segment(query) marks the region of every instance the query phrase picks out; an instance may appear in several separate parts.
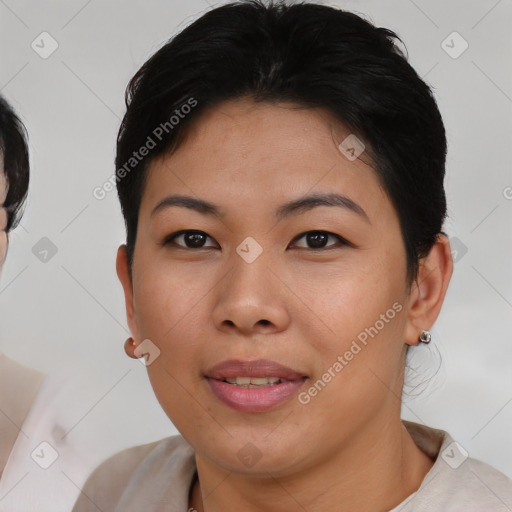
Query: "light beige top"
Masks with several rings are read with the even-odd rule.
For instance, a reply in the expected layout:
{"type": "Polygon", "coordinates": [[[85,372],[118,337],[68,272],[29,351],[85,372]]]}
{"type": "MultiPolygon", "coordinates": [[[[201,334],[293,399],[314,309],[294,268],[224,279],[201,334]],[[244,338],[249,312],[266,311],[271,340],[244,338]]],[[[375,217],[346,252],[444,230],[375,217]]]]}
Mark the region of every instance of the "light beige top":
{"type": "MultiPolygon", "coordinates": [[[[127,449],[113,456],[96,469],[89,479],[72,512],[141,512],[187,512],[189,492],[196,472],[193,448],[180,436],[173,436],[160,441],[127,449]]],[[[457,444],[447,432],[411,422],[402,421],[418,446],[436,462],[425,477],[419,489],[390,512],[512,512],[512,480],[485,463],[468,457],[464,449],[457,444]]]]}
{"type": "Polygon", "coordinates": [[[8,358],[0,351],[0,478],[26,417],[37,395],[45,376],[43,373],[20,364],[13,360],[8,358]]]}
{"type": "Polygon", "coordinates": [[[88,476],[99,463],[117,450],[111,448],[113,442],[105,434],[104,418],[87,416],[86,428],[82,421],[85,411],[90,410],[90,398],[96,399],[95,394],[87,394],[91,377],[90,372],[83,373],[75,368],[66,368],[47,376],[36,370],[17,363],[0,352],[0,512],[70,512],[88,476]]]}

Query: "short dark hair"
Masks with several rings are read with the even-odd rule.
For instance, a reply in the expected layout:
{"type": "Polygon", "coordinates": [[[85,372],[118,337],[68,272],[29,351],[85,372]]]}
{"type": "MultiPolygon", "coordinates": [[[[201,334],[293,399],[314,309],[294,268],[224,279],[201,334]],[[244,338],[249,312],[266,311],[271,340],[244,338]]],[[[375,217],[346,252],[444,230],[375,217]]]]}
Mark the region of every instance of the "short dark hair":
{"type": "Polygon", "coordinates": [[[27,197],[29,181],[29,164],[28,139],[27,133],[25,127],[12,108],[2,96],[0,96],[0,158],[3,158],[4,167],[8,188],[6,199],[4,205],[7,212],[7,224],[6,231],[8,232],[16,226],[20,219],[23,205],[27,197]]]}
{"type": "Polygon", "coordinates": [[[209,11],[170,40],[146,62],[130,81],[126,91],[126,112],[118,134],[116,163],[117,187],[127,231],[127,249],[130,268],[133,261],[139,211],[149,164],[161,154],[172,154],[185,138],[185,130],[206,109],[227,100],[248,97],[257,102],[292,102],[305,107],[322,108],[330,113],[364,142],[374,168],[398,215],[407,256],[407,273],[410,284],[417,275],[420,259],[428,254],[442,228],[446,213],[446,199],[443,185],[447,145],[444,125],[430,87],[420,78],[396,43],[401,40],[393,31],[375,26],[354,13],[309,2],[245,0],[227,4],[209,11]],[[146,145],[151,137],[159,143],[129,169],[127,165],[136,150],[146,145]],[[168,122],[174,113],[186,112],[184,107],[192,98],[196,105],[178,124],[168,122]]]}

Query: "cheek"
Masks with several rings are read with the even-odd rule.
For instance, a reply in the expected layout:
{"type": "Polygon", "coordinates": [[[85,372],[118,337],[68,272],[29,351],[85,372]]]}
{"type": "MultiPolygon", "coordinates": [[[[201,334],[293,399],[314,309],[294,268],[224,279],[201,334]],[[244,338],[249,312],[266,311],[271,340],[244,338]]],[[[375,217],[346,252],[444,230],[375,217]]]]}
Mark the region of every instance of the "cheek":
{"type": "Polygon", "coordinates": [[[190,278],[190,273],[179,271],[154,263],[138,267],[144,271],[134,272],[134,302],[137,325],[141,339],[149,339],[157,346],[160,352],[158,358],[146,369],[156,397],[163,409],[178,429],[186,429],[186,425],[197,422],[198,411],[193,410],[190,405],[190,396],[194,394],[194,390],[199,373],[198,365],[199,358],[204,348],[200,343],[203,341],[207,319],[201,316],[204,309],[201,299],[209,288],[202,280],[190,278]]]}
{"type": "Polygon", "coordinates": [[[1,231],[0,234],[0,266],[2,266],[5,260],[7,248],[7,235],[5,231],[1,231]]]}
{"type": "Polygon", "coordinates": [[[2,207],[0,209],[0,231],[5,231],[5,230],[7,226],[7,222],[8,218],[6,209],[2,207]]]}
{"type": "Polygon", "coordinates": [[[338,268],[330,268],[315,272],[310,272],[298,282],[297,295],[308,298],[307,303],[309,307],[306,315],[295,315],[302,338],[310,347],[311,361],[315,361],[316,378],[322,381],[314,388],[309,388],[308,395],[314,397],[315,411],[327,421],[330,416],[343,416],[350,412],[364,416],[370,410],[378,410],[391,389],[399,394],[399,385],[396,380],[400,372],[403,332],[405,325],[405,293],[403,289],[403,271],[387,258],[373,259],[338,268]],[[335,412],[328,407],[334,403],[338,404],[335,412]],[[323,383],[327,383],[324,392],[323,383]]]}
{"type": "Polygon", "coordinates": [[[7,246],[7,234],[5,231],[7,224],[7,213],[3,206],[0,210],[0,265],[3,264],[6,256],[7,246]]]}
{"type": "Polygon", "coordinates": [[[361,333],[363,339],[365,330],[377,324],[377,328],[385,335],[392,330],[400,329],[397,320],[397,309],[403,309],[404,294],[401,285],[402,281],[402,268],[394,268],[395,264],[387,258],[352,258],[347,264],[312,265],[293,277],[293,290],[306,306],[307,313],[301,320],[301,315],[296,315],[296,321],[302,322],[301,329],[324,332],[326,337],[319,337],[310,332],[310,338],[318,350],[331,352],[341,350],[361,333]]]}
{"type": "Polygon", "coordinates": [[[156,262],[145,266],[144,271],[140,273],[142,279],[136,279],[134,283],[134,301],[140,329],[156,336],[161,336],[167,333],[171,334],[177,324],[186,324],[189,320],[188,315],[204,293],[206,284],[201,280],[193,277],[195,273],[165,267],[156,262]]]}
{"type": "Polygon", "coordinates": [[[205,334],[211,322],[211,314],[207,294],[214,284],[213,272],[200,272],[188,271],[181,266],[171,265],[167,262],[160,263],[154,259],[152,264],[145,264],[144,271],[134,274],[134,302],[137,326],[142,339],[148,338],[157,345],[161,352],[162,363],[173,372],[182,372],[192,364],[197,363],[196,355],[200,349],[200,344],[204,342],[205,334]]]}

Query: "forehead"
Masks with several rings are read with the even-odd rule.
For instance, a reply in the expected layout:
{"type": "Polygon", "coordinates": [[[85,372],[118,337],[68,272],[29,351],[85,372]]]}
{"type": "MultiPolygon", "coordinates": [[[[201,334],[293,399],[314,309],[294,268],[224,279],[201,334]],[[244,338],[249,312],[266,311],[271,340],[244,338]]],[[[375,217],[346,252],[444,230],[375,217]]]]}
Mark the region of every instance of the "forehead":
{"type": "Polygon", "coordinates": [[[305,194],[335,189],[352,193],[353,199],[361,201],[363,195],[386,201],[370,157],[363,151],[356,159],[350,159],[339,148],[347,137],[353,136],[348,128],[323,109],[311,109],[291,103],[268,104],[241,99],[228,101],[206,111],[188,127],[182,143],[172,155],[165,155],[153,161],[149,168],[143,203],[153,203],[171,191],[194,195],[217,202],[239,202],[247,208],[260,204],[268,198],[270,203],[275,198],[282,202],[286,198],[293,199],[305,194]]]}
{"type": "MultiPolygon", "coordinates": [[[[258,150],[265,153],[266,147],[274,151],[280,149],[294,149],[298,153],[312,149],[317,150],[322,146],[326,147],[338,144],[351,134],[350,130],[330,112],[323,108],[308,107],[292,102],[256,102],[248,97],[225,101],[218,105],[208,108],[191,124],[186,126],[184,140],[178,151],[185,145],[200,145],[203,138],[215,138],[219,143],[218,148],[222,150],[222,141],[240,145],[250,148],[255,138],[266,141],[269,146],[260,146],[258,150]]],[[[361,160],[370,163],[367,155],[361,154],[361,160]]],[[[213,154],[217,154],[216,147],[208,149],[213,154]]]]}

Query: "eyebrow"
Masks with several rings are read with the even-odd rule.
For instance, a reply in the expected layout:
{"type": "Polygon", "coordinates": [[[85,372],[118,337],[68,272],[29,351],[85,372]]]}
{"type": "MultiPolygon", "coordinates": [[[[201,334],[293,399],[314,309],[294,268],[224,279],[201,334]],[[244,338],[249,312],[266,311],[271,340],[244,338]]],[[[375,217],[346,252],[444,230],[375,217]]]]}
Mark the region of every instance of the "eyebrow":
{"type": "MultiPolygon", "coordinates": [[[[339,207],[357,214],[367,222],[371,224],[368,216],[363,208],[348,197],[333,193],[318,193],[297,199],[284,204],[277,208],[275,214],[276,220],[282,220],[293,215],[300,214],[311,210],[316,207],[323,206],[339,207]]],[[[160,201],[151,212],[151,217],[161,211],[170,207],[184,207],[198,212],[205,215],[214,216],[225,218],[226,214],[221,208],[207,201],[188,196],[178,195],[171,195],[160,201]]]]}

